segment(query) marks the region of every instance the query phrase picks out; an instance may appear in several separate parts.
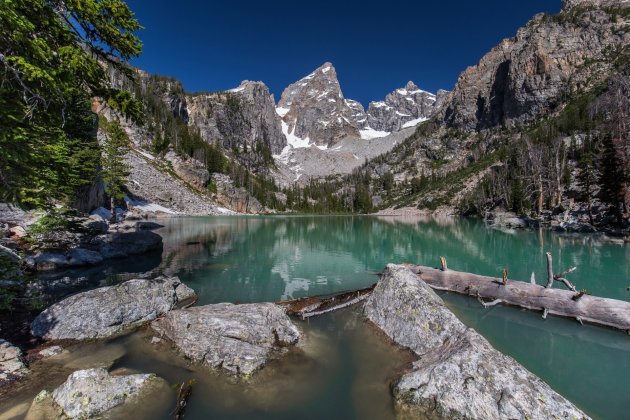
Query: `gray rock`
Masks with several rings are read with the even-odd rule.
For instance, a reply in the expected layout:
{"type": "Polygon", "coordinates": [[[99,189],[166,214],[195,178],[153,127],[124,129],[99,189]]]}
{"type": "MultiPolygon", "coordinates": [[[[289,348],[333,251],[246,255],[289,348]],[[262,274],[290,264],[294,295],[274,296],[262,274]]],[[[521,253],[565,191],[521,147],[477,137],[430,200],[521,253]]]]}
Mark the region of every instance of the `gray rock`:
{"type": "Polygon", "coordinates": [[[216,198],[218,203],[239,213],[252,214],[257,214],[263,212],[264,208],[260,202],[255,197],[251,196],[245,188],[239,187],[240,188],[235,187],[231,179],[225,174],[214,173],[212,176],[213,181],[217,187],[217,193],[216,198]]]}
{"type": "Polygon", "coordinates": [[[628,20],[617,21],[617,16],[601,7],[606,5],[623,6],[621,0],[568,0],[560,14],[554,20],[542,13],[533,18],[527,25],[519,29],[515,37],[504,40],[484,56],[477,65],[469,67],[460,75],[450,100],[441,113],[448,125],[469,130],[490,128],[503,124],[509,127],[529,121],[553,111],[567,91],[581,90],[606,77],[614,60],[607,59],[608,50],[619,48],[630,43],[630,32],[616,30],[620,25],[627,24],[628,20]],[[584,9],[574,8],[576,4],[590,6],[584,9]]]}
{"type": "Polygon", "coordinates": [[[529,227],[528,219],[519,216],[514,213],[510,212],[494,212],[489,214],[486,220],[489,226],[496,228],[502,229],[506,228],[511,229],[525,229],[529,227]]]}
{"type": "Polygon", "coordinates": [[[228,303],[217,304],[172,311],[151,324],[152,328],[161,335],[170,339],[185,356],[195,361],[201,362],[215,368],[222,368],[236,374],[248,375],[261,368],[279,347],[294,344],[299,340],[300,334],[282,308],[270,303],[236,305],[228,303]]]}
{"type": "Polygon", "coordinates": [[[279,154],[287,144],[286,138],[283,134],[280,117],[275,113],[275,101],[267,86],[263,82],[243,81],[239,87],[225,92],[209,93],[193,95],[187,97],[190,122],[200,129],[201,136],[207,141],[213,144],[219,144],[226,150],[236,150],[260,163],[265,162],[260,152],[263,148],[274,154],[279,154]]]}
{"type": "Polygon", "coordinates": [[[52,399],[61,409],[65,415],[71,418],[90,418],[100,416],[115,407],[137,398],[147,389],[152,382],[164,382],[164,380],[151,374],[139,374],[120,376],[112,376],[104,369],[89,369],[73,372],[64,383],[52,392],[52,399]]]}
{"type": "Polygon", "coordinates": [[[154,222],[144,221],[140,221],[136,223],[136,229],[143,230],[153,230],[158,229],[163,227],[165,226],[154,222]]]}
{"type": "Polygon", "coordinates": [[[26,260],[28,266],[32,269],[39,271],[43,271],[56,270],[74,267],[99,264],[103,261],[103,256],[98,252],[80,248],[74,248],[66,252],[46,251],[40,252],[33,256],[28,257],[26,260]]]}
{"type": "Polygon", "coordinates": [[[107,232],[109,228],[108,221],[104,220],[101,216],[97,215],[90,215],[88,219],[81,224],[87,229],[93,233],[101,234],[107,232]]]}
{"type": "Polygon", "coordinates": [[[419,89],[413,82],[409,81],[405,87],[398,89],[387,95],[384,101],[375,102],[371,102],[368,108],[367,115],[367,123],[369,127],[376,130],[389,132],[400,131],[408,122],[410,126],[414,122],[430,118],[436,112],[436,95],[419,89]]]}
{"type": "Polygon", "coordinates": [[[32,334],[45,340],[102,338],[114,335],[152,320],[175,308],[182,298],[187,300],[195,293],[175,277],[171,278],[160,277],[152,280],[134,279],[115,286],[104,287],[73,295],[55,304],[44,311],[34,320],[31,326],[32,334]]]}
{"type": "Polygon", "coordinates": [[[0,382],[21,378],[29,372],[22,359],[22,351],[17,347],[5,340],[0,339],[0,382]]]}
{"type": "Polygon", "coordinates": [[[94,220],[99,220],[103,221],[107,223],[111,220],[112,216],[112,215],[111,211],[103,207],[99,207],[95,209],[90,213],[90,218],[94,220]]]}
{"type": "Polygon", "coordinates": [[[210,175],[204,164],[195,159],[189,158],[190,159],[185,159],[177,155],[174,152],[170,151],[164,156],[172,165],[173,169],[178,176],[190,185],[201,191],[206,191],[206,187],[210,177],[210,175]]]}
{"type": "Polygon", "coordinates": [[[62,347],[57,345],[53,346],[51,346],[41,350],[37,353],[43,358],[48,358],[53,357],[59,355],[63,353],[67,353],[69,352],[62,347]]]}
{"type": "Polygon", "coordinates": [[[105,259],[125,257],[132,255],[145,253],[151,251],[161,250],[163,245],[161,236],[150,231],[142,230],[140,231],[116,233],[108,235],[102,235],[97,237],[92,244],[105,259]]]}
{"type": "Polygon", "coordinates": [[[588,418],[585,414],[513,359],[495,350],[488,341],[472,329],[464,326],[452,313],[430,287],[404,266],[388,265],[382,277],[365,306],[365,312],[368,318],[378,326],[397,343],[409,348],[421,357],[413,366],[413,370],[402,377],[393,388],[398,417],[421,418],[501,419],[526,418],[568,418],[575,419],[588,418]]]}

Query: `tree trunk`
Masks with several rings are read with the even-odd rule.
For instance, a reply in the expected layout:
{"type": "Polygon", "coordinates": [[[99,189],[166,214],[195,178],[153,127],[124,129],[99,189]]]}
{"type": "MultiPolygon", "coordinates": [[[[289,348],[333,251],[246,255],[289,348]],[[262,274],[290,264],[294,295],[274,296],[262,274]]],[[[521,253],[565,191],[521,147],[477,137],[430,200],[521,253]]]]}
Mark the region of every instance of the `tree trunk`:
{"type": "Polygon", "coordinates": [[[571,318],[584,322],[615,328],[630,333],[630,302],[592,296],[561,289],[546,288],[536,284],[518,281],[510,281],[507,285],[503,285],[502,279],[462,272],[458,272],[451,269],[444,271],[434,268],[409,264],[405,264],[425,282],[434,289],[454,292],[482,299],[492,299],[491,305],[498,299],[504,304],[516,306],[532,310],[538,310],[553,315],[571,318]]]}
{"type": "Polygon", "coordinates": [[[117,218],[115,201],[114,197],[111,197],[110,199],[111,213],[112,214],[110,222],[112,223],[116,223],[117,222],[117,218]]]}

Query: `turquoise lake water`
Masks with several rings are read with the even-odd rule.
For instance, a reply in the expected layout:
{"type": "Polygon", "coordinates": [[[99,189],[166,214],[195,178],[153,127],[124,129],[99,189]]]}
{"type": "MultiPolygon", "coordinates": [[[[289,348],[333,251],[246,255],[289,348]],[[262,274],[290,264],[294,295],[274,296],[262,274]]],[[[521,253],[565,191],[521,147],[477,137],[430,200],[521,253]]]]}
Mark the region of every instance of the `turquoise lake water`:
{"type": "MultiPolygon", "coordinates": [[[[564,235],[540,231],[504,231],[489,229],[475,220],[337,216],[319,217],[289,217],[187,218],[169,220],[159,233],[165,237],[167,266],[200,294],[200,303],[272,301],[366,287],[377,281],[377,274],[388,263],[414,262],[419,264],[437,266],[441,255],[446,257],[450,268],[500,277],[503,268],[508,267],[510,278],[530,281],[532,274],[543,284],[546,270],[545,251],[552,251],[556,271],[572,266],[579,267],[569,278],[580,289],[587,289],[591,294],[625,300],[630,300],[630,246],[605,242],[598,236],[564,235]]],[[[445,300],[464,322],[478,330],[500,350],[512,356],[595,418],[629,418],[628,405],[630,378],[630,337],[619,332],[551,317],[543,321],[540,313],[504,307],[484,309],[472,298],[444,293],[445,300]]]]}
{"type": "MultiPolygon", "coordinates": [[[[273,216],[265,217],[189,217],[157,220],[165,226],[157,231],[164,239],[163,257],[155,256],[120,260],[96,269],[71,271],[70,277],[86,276],[94,287],[132,278],[138,272],[154,268],[179,277],[199,294],[198,305],[222,302],[262,302],[325,294],[366,287],[376,282],[385,264],[410,262],[437,267],[440,256],[446,256],[449,268],[499,277],[506,266],[511,279],[530,281],[532,274],[542,284],[546,271],[545,251],[553,252],[556,272],[572,265],[579,268],[568,278],[580,289],[587,289],[591,294],[625,300],[630,300],[630,246],[610,243],[598,236],[553,234],[549,232],[492,230],[475,220],[340,216],[273,216]]],[[[246,382],[186,362],[166,343],[151,345],[152,331],[148,328],[110,341],[80,344],[70,349],[69,361],[46,361],[33,365],[31,378],[0,397],[0,418],[22,418],[34,396],[43,388],[51,390],[63,382],[72,371],[113,360],[112,370],[156,373],[171,384],[195,378],[196,382],[186,413],[186,419],[389,419],[395,416],[390,387],[414,358],[408,352],[391,344],[381,333],[363,320],[359,306],[302,322],[295,320],[304,333],[302,347],[271,363],[246,382]]],[[[474,298],[446,293],[440,295],[463,322],[481,332],[496,348],[516,359],[595,419],[629,419],[630,335],[554,317],[542,320],[541,313],[500,306],[484,309],[474,298]]],[[[147,401],[128,418],[168,419],[175,402],[174,394],[155,401],[147,401]]]]}

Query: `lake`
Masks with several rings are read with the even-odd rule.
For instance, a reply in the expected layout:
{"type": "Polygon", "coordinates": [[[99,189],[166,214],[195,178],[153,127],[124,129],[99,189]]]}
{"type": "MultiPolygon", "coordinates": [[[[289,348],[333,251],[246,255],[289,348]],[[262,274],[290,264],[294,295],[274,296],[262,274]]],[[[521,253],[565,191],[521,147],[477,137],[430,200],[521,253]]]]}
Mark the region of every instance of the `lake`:
{"type": "MultiPolygon", "coordinates": [[[[606,242],[598,236],[555,234],[548,232],[494,230],[475,220],[357,216],[264,216],[256,217],[189,217],[158,220],[164,227],[156,231],[165,239],[160,271],[177,276],[199,294],[198,305],[222,302],[265,302],[364,288],[376,282],[385,264],[410,262],[437,267],[440,256],[446,256],[449,268],[499,277],[504,267],[509,270],[509,278],[530,281],[533,274],[539,283],[545,283],[546,264],[545,251],[552,251],[556,272],[573,265],[579,268],[568,278],[578,287],[595,295],[630,300],[630,246],[606,242]]],[[[379,331],[363,321],[358,307],[302,322],[296,321],[305,333],[304,347],[273,363],[245,383],[183,362],[167,350],[150,345],[151,331],[147,329],[108,342],[77,346],[75,352],[95,358],[114,347],[120,351],[113,368],[157,373],[172,383],[192,378],[197,380],[185,418],[229,418],[249,419],[270,418],[391,418],[395,415],[389,390],[391,384],[412,359],[409,353],[390,344],[379,331]]],[[[630,375],[630,337],[619,332],[552,317],[542,320],[541,313],[500,306],[485,309],[474,299],[452,294],[441,295],[462,321],[484,335],[499,351],[509,354],[594,418],[627,418],[627,386],[630,375]]],[[[11,399],[0,400],[0,409],[25,403],[37,392],[27,386],[11,399]]],[[[67,368],[60,368],[56,377],[42,364],[49,377],[40,381],[50,387],[62,382],[67,368]]]]}

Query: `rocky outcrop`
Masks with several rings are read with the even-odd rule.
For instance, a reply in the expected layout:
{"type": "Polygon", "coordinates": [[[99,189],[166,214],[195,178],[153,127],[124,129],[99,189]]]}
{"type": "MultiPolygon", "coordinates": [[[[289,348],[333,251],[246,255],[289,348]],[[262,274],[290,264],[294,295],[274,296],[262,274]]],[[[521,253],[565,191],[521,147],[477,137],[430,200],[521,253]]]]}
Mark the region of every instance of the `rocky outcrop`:
{"type": "Polygon", "coordinates": [[[479,334],[459,321],[430,287],[404,266],[388,265],[373,293],[365,305],[366,316],[398,344],[409,348],[421,358],[414,364],[412,370],[403,376],[393,388],[398,417],[438,418],[497,419],[530,418],[588,418],[585,414],[513,359],[497,351],[479,334]]]}
{"type": "Polygon", "coordinates": [[[89,237],[65,237],[58,238],[53,242],[42,242],[42,250],[26,258],[26,264],[32,271],[44,271],[57,270],[98,264],[107,259],[120,258],[161,250],[163,245],[161,236],[147,230],[139,230],[130,232],[115,232],[89,237]]]}
{"type": "Polygon", "coordinates": [[[628,15],[601,6],[623,7],[630,8],[630,2],[618,0],[570,0],[565,2],[565,8],[556,16],[538,15],[525,26],[519,29],[515,37],[504,40],[481,59],[477,65],[470,67],[461,74],[448,104],[442,112],[443,119],[450,126],[471,130],[485,129],[503,124],[509,126],[530,121],[556,109],[562,104],[564,96],[583,91],[606,76],[615,61],[606,57],[619,48],[630,44],[630,32],[624,29],[630,22],[628,15]]]}
{"type": "Polygon", "coordinates": [[[0,383],[11,380],[20,378],[27,374],[28,370],[22,359],[22,351],[17,347],[5,340],[0,339],[0,383]]]}
{"type": "Polygon", "coordinates": [[[172,311],[150,324],[155,331],[171,340],[186,357],[214,368],[221,368],[235,374],[248,375],[261,368],[280,347],[297,343],[300,337],[299,331],[292,323],[282,308],[270,303],[236,305],[228,303],[217,304],[172,311]]]}
{"type": "Polygon", "coordinates": [[[158,388],[168,388],[166,381],[152,374],[136,374],[120,376],[112,376],[104,369],[89,369],[73,372],[66,381],[51,393],[44,391],[37,396],[30,409],[27,418],[45,418],[52,415],[57,418],[99,418],[104,415],[108,416],[113,408],[136,401],[145,396],[149,395],[158,388]]]}
{"type": "Polygon", "coordinates": [[[264,212],[265,208],[256,198],[249,194],[245,188],[234,186],[233,182],[227,175],[215,173],[212,176],[213,181],[216,186],[217,190],[215,198],[218,203],[239,213],[246,214],[258,214],[264,212]]]}
{"type": "Polygon", "coordinates": [[[283,134],[280,120],[275,111],[275,102],[266,85],[261,82],[243,81],[239,87],[223,92],[190,95],[187,100],[190,119],[189,123],[199,129],[201,136],[210,143],[220,145],[227,151],[239,151],[239,153],[250,153],[252,158],[260,158],[263,151],[267,151],[269,159],[274,154],[279,154],[287,144],[283,134]]]}
{"type": "Polygon", "coordinates": [[[45,340],[73,339],[78,340],[109,337],[152,320],[174,309],[177,305],[194,297],[194,292],[175,277],[171,278],[160,277],[152,280],[142,279],[134,279],[115,286],[104,287],[73,295],[55,304],[42,312],[33,322],[31,326],[32,334],[45,340]]]}
{"type": "Polygon", "coordinates": [[[125,162],[130,170],[127,187],[133,197],[133,203],[140,211],[149,212],[174,212],[192,215],[208,215],[219,214],[216,204],[211,199],[209,195],[196,190],[192,190],[184,180],[172,175],[172,170],[157,158],[145,152],[131,151],[125,156],[125,162]]]}
{"type": "Polygon", "coordinates": [[[127,257],[133,255],[146,253],[152,251],[158,251],[162,249],[163,244],[161,236],[155,233],[145,230],[130,232],[118,232],[106,235],[100,235],[91,241],[91,246],[95,247],[98,252],[105,259],[127,257]]]}
{"type": "Polygon", "coordinates": [[[325,63],[309,75],[290,85],[285,89],[278,104],[277,113],[282,117],[284,133],[290,144],[305,143],[328,147],[345,137],[360,137],[358,121],[365,118],[361,115],[361,110],[354,101],[349,102],[344,99],[337,77],[336,71],[331,63],[325,63]]]}
{"type": "Polygon", "coordinates": [[[164,156],[172,165],[174,171],[180,178],[200,191],[207,191],[206,189],[210,176],[208,171],[203,164],[195,159],[184,159],[178,156],[174,152],[170,151],[164,156]]]}
{"type": "Polygon", "coordinates": [[[399,131],[404,128],[411,127],[431,117],[436,112],[436,95],[419,89],[413,82],[409,81],[405,87],[398,89],[387,95],[384,101],[370,102],[367,113],[367,122],[369,127],[375,130],[389,132],[399,131]]]}

